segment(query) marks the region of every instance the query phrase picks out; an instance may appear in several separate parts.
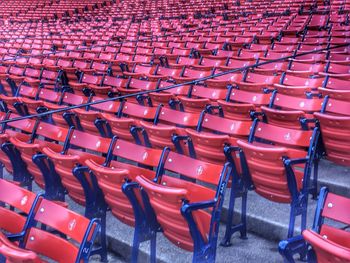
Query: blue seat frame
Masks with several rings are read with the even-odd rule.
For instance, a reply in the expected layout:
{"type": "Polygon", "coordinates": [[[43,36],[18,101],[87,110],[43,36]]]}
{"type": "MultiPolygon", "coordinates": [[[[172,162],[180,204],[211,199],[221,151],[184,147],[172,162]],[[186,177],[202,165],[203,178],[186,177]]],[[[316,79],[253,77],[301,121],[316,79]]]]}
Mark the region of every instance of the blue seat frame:
{"type": "MultiPolygon", "coordinates": [[[[297,216],[301,216],[301,231],[303,231],[306,227],[308,196],[309,194],[313,194],[314,186],[310,186],[310,177],[313,164],[316,168],[317,167],[319,155],[320,137],[319,127],[316,127],[313,131],[311,141],[310,139],[310,144],[306,158],[294,159],[290,159],[286,157],[283,158],[283,162],[287,176],[287,183],[292,199],[290,206],[291,208],[288,231],[287,238],[292,238],[294,234],[295,222],[297,216]],[[300,164],[305,163],[303,186],[300,192],[298,190],[293,169],[293,165],[300,164]]],[[[225,152],[229,157],[233,151],[239,153],[242,170],[242,175],[241,175],[243,183],[248,190],[254,190],[254,185],[251,176],[250,177],[248,166],[243,150],[238,147],[229,147],[225,149],[225,152]]],[[[249,144],[255,141],[262,141],[255,137],[255,132],[259,120],[255,119],[253,123],[251,131],[248,140],[249,144]]],[[[232,229],[227,228],[226,230],[224,242],[228,242],[236,229],[233,226],[232,229]]],[[[228,222],[232,222],[234,207],[230,207],[229,210],[228,222]]],[[[245,220],[246,216],[245,206],[242,210],[241,218],[245,220]]],[[[313,171],[317,173],[317,168],[313,171]]],[[[318,182],[313,181],[313,185],[318,182]]],[[[230,206],[231,206],[233,198],[231,201],[230,206]]]]}
{"type": "MultiPolygon", "coordinates": [[[[284,240],[280,241],[279,246],[279,252],[283,258],[285,263],[294,263],[295,261],[292,255],[299,254],[302,260],[307,256],[307,262],[312,263],[317,262],[315,254],[311,246],[306,243],[302,235],[300,235],[284,240]]],[[[324,222],[324,218],[322,217],[322,213],[329,190],[327,187],[322,187],[319,194],[312,229],[314,232],[319,233],[324,222]]]]}
{"type": "MultiPolygon", "coordinates": [[[[236,232],[240,232],[240,236],[243,240],[247,238],[246,214],[247,200],[247,196],[248,188],[251,184],[246,182],[238,172],[234,161],[232,157],[232,152],[240,148],[228,145],[224,145],[223,149],[226,159],[230,164],[232,169],[232,180],[229,200],[229,205],[226,224],[226,228],[225,235],[223,239],[220,244],[225,247],[231,246],[231,236],[236,232]],[[237,198],[241,198],[241,215],[240,222],[233,224],[233,218],[235,202],[237,198]]],[[[196,158],[196,154],[194,145],[190,136],[182,136],[174,135],[172,139],[174,145],[178,153],[183,154],[184,152],[179,141],[183,140],[187,142],[188,148],[189,153],[192,158],[196,158]]],[[[197,132],[201,132],[202,128],[202,124],[206,113],[213,114],[213,110],[217,109],[220,117],[224,116],[221,106],[210,106],[205,107],[207,108],[201,112],[196,129],[197,132]]],[[[217,132],[217,134],[223,134],[221,133],[217,132]]]]}
{"type": "MultiPolygon", "coordinates": [[[[217,188],[215,198],[209,201],[194,203],[189,203],[185,201],[181,209],[181,213],[188,223],[189,229],[194,245],[193,257],[192,262],[215,262],[219,226],[220,224],[221,213],[225,195],[225,193],[229,178],[232,177],[232,165],[227,162],[224,166],[220,177],[220,181],[217,188]],[[211,216],[212,214],[209,235],[207,243],[202,237],[201,234],[192,214],[194,211],[202,209],[212,209],[211,216]]],[[[137,183],[125,183],[125,190],[132,188],[141,190],[142,196],[142,203],[139,203],[134,192],[130,191],[127,195],[133,206],[135,217],[140,216],[140,218],[136,218],[136,222],[141,222],[144,220],[142,216],[148,217],[150,214],[152,221],[155,217],[154,210],[152,209],[148,195],[137,183]],[[139,211],[144,211],[144,213],[139,213],[139,211]]],[[[156,182],[161,178],[164,173],[164,167],[167,156],[170,151],[169,147],[165,147],[163,151],[156,171],[156,175],[153,181],[156,182]]],[[[152,254],[150,259],[155,259],[156,248],[155,245],[155,235],[154,238],[154,245],[151,249],[152,254]]],[[[161,230],[160,228],[154,235],[161,230]]],[[[136,250],[135,246],[132,250],[136,250]]]]}

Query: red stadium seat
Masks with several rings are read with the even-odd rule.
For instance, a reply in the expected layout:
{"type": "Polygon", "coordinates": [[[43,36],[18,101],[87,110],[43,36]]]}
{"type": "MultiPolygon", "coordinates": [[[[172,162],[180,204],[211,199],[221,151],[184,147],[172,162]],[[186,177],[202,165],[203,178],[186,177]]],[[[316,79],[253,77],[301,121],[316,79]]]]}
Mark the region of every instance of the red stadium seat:
{"type": "Polygon", "coordinates": [[[163,158],[160,163],[161,167],[156,174],[156,180],[152,181],[141,175],[136,177],[136,180],[142,187],[147,194],[150,203],[156,214],[157,220],[162,227],[165,236],[173,243],[181,248],[189,251],[193,251],[193,260],[196,262],[210,257],[214,262],[216,251],[216,241],[218,226],[216,225],[212,232],[208,232],[217,223],[217,219],[212,218],[212,214],[204,210],[207,208],[219,211],[222,205],[222,201],[221,197],[224,191],[220,193],[207,187],[197,183],[179,178],[168,176],[167,171],[180,174],[185,177],[201,181],[207,185],[213,185],[219,189],[224,186],[229,178],[228,166],[226,164],[224,167],[196,160],[164,149],[163,158]],[[202,251],[203,246],[211,246],[210,253],[202,251]],[[182,200],[186,200],[185,204],[182,200]]]}
{"type": "Polygon", "coordinates": [[[332,226],[325,223],[321,223],[325,218],[346,224],[350,224],[349,216],[344,212],[350,205],[349,199],[329,192],[325,189],[321,189],[315,221],[316,222],[315,229],[311,230],[306,230],[303,232],[303,236],[306,242],[312,247],[312,251],[309,252],[309,257],[314,256],[319,263],[333,261],[344,262],[350,262],[350,250],[349,243],[350,237],[347,231],[332,226]],[[321,222],[320,218],[324,219],[321,222]]]}
{"type": "Polygon", "coordinates": [[[3,179],[0,179],[0,201],[17,209],[21,212],[14,211],[3,206],[0,207],[0,227],[2,231],[0,233],[4,233],[8,236],[21,233],[25,228],[28,222],[27,217],[30,213],[32,213],[38,200],[36,194],[30,191],[20,187],[11,182],[9,182],[3,179]],[[24,215],[20,213],[24,213],[24,215]]]}
{"type": "Polygon", "coordinates": [[[267,119],[268,123],[279,126],[284,127],[295,129],[302,129],[300,128],[308,129],[307,119],[313,119],[312,113],[321,111],[322,105],[323,100],[319,98],[310,98],[304,97],[306,98],[290,96],[278,93],[278,89],[273,92],[270,102],[269,107],[263,106],[262,105],[261,109],[267,119]]]}
{"type": "Polygon", "coordinates": [[[256,119],[252,127],[250,136],[248,141],[239,140],[237,143],[244,153],[244,157],[241,156],[241,160],[247,160],[242,163],[243,175],[248,175],[254,186],[256,192],[263,197],[274,202],[291,204],[290,220],[288,234],[288,238],[292,237],[294,233],[295,217],[301,215],[301,230],[306,229],[307,198],[300,200],[300,195],[306,195],[310,192],[315,193],[316,190],[317,174],[314,174],[313,183],[310,178],[311,167],[314,163],[319,134],[317,128],[313,131],[305,131],[283,128],[261,122],[256,119]]]}
{"type": "MultiPolygon", "coordinates": [[[[162,149],[166,146],[174,150],[174,146],[172,140],[172,135],[185,135],[185,131],[184,128],[195,128],[198,122],[199,114],[197,113],[190,113],[169,109],[160,105],[159,105],[157,110],[157,114],[154,119],[153,123],[142,121],[140,123],[141,127],[145,130],[144,136],[146,136],[146,141],[148,145],[162,149]]],[[[136,136],[135,132],[133,136],[136,136]]]]}
{"type": "Polygon", "coordinates": [[[325,145],[326,153],[326,158],[338,164],[346,166],[350,166],[350,158],[348,148],[350,144],[349,139],[349,130],[348,128],[350,124],[350,103],[346,101],[342,101],[326,97],[323,103],[323,110],[319,113],[314,113],[315,117],[319,120],[321,129],[322,137],[325,145]]]}
{"type": "Polygon", "coordinates": [[[70,242],[64,238],[33,226],[27,226],[25,239],[23,243],[23,248],[20,248],[6,240],[3,235],[0,238],[0,252],[9,262],[46,262],[38,256],[41,255],[57,262],[74,262],[82,260],[88,260],[92,251],[92,247],[100,225],[94,220],[91,221],[84,217],[48,200],[42,199],[38,205],[37,210],[34,214],[32,220],[45,225],[58,231],[64,235],[68,236],[76,243],[70,242]],[[56,249],[60,246],[60,250],[56,249]]]}
{"type": "Polygon", "coordinates": [[[299,253],[303,255],[307,255],[308,262],[350,262],[350,251],[349,242],[350,238],[349,233],[346,229],[350,221],[349,215],[345,212],[350,207],[350,202],[349,198],[329,192],[328,188],[324,187],[320,190],[313,226],[312,229],[303,230],[302,235],[294,237],[290,239],[281,241],[279,245],[279,251],[286,261],[290,262],[294,262],[293,254],[299,253]]]}

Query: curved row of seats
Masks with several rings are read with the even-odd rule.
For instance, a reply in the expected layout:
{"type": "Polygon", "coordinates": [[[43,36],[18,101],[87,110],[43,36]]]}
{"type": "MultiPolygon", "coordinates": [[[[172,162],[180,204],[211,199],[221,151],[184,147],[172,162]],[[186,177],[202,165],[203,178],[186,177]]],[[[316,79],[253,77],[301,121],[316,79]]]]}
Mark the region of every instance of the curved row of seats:
{"type": "MultiPolygon", "coordinates": [[[[279,202],[288,202],[298,195],[298,190],[303,189],[307,192],[300,192],[305,195],[312,188],[309,184],[301,185],[301,182],[309,182],[310,171],[312,163],[317,161],[315,160],[317,153],[315,150],[317,143],[317,130],[311,131],[305,131],[282,128],[269,124],[265,124],[256,119],[250,132],[249,143],[242,141],[238,141],[237,143],[240,148],[229,146],[226,143],[225,150],[226,154],[231,154],[231,150],[243,149],[243,151],[240,160],[247,160],[241,164],[234,161],[230,163],[236,168],[236,177],[238,174],[237,170],[242,171],[242,176],[246,177],[245,182],[252,180],[257,192],[267,198],[279,202]],[[273,192],[274,187],[269,184],[262,183],[265,179],[259,178],[262,176],[259,170],[259,166],[255,167],[256,158],[254,155],[259,151],[262,163],[264,159],[263,154],[264,152],[267,158],[266,163],[263,167],[268,164],[273,165],[270,169],[272,170],[277,169],[276,159],[282,158],[285,165],[292,165],[293,161],[289,162],[289,159],[284,159],[288,156],[293,159],[298,158],[296,164],[305,162],[308,164],[301,168],[306,170],[299,175],[294,183],[286,182],[288,187],[284,190],[288,192],[293,188],[295,192],[290,196],[280,189],[278,190],[283,192],[273,192]],[[258,142],[262,139],[263,142],[267,140],[275,143],[275,147],[269,146],[266,149],[260,142],[255,146],[251,143],[256,140],[256,137],[258,142]],[[312,149],[312,151],[308,153],[300,149],[304,148],[308,148],[310,137],[313,138],[310,149],[312,149]],[[276,155],[275,159],[270,160],[272,152],[276,155]],[[250,163],[249,158],[253,158],[252,167],[248,164],[250,163]],[[284,147],[279,148],[277,144],[281,144],[284,147]],[[278,138],[277,134],[281,134],[281,138],[278,138]],[[273,188],[269,190],[268,187],[272,187],[273,188]],[[299,147],[295,146],[300,143],[299,147]]],[[[41,177],[43,176],[42,171],[48,171],[43,167],[43,163],[39,164],[40,170],[32,163],[31,159],[44,160],[48,157],[54,161],[52,163],[55,167],[54,171],[51,170],[50,175],[57,175],[57,172],[61,176],[62,184],[67,188],[73,199],[81,204],[85,204],[84,198],[86,198],[82,189],[76,193],[75,193],[79,187],[79,184],[75,183],[71,174],[73,171],[77,172],[74,167],[84,165],[84,163],[79,164],[79,160],[84,161],[89,158],[92,158],[89,154],[85,153],[82,157],[83,152],[76,152],[76,147],[106,154],[111,150],[108,146],[115,140],[105,139],[77,131],[71,133],[66,129],[36,121],[29,121],[29,120],[17,126],[15,122],[9,123],[8,127],[19,129],[32,135],[23,136],[23,135],[13,136],[11,129],[9,141],[15,146],[23,160],[27,165],[29,173],[33,175],[37,183],[43,187],[45,183],[41,177]],[[50,141],[43,144],[35,140],[36,136],[46,138],[50,141]],[[64,143],[63,150],[61,145],[54,144],[52,146],[52,140],[64,143]],[[68,157],[61,157],[61,154],[68,154],[68,157]],[[91,148],[86,144],[86,142],[91,142],[91,148]],[[69,149],[71,144],[73,148],[71,153],[69,149]],[[44,152],[44,158],[39,154],[44,152]],[[95,138],[100,138],[97,142],[95,138]],[[66,139],[70,137],[70,141],[66,139]],[[54,148],[47,147],[49,145],[54,148]],[[103,147],[100,149],[95,147],[103,147]],[[40,156],[33,157],[38,154],[40,156]]],[[[210,157],[217,155],[213,154],[213,149],[217,149],[218,146],[217,141],[222,145],[222,140],[226,140],[225,136],[205,133],[203,138],[199,135],[197,143],[196,139],[190,140],[194,142],[195,155],[198,151],[198,158],[202,160],[201,155],[208,156],[209,154],[209,159],[214,160],[210,157]],[[201,147],[202,142],[206,143],[201,147]],[[208,144],[208,142],[212,142],[213,144],[208,144]]],[[[208,115],[201,115],[204,125],[200,123],[196,133],[197,137],[202,127],[211,129],[215,131],[225,132],[225,126],[218,130],[219,125],[221,126],[225,123],[223,117],[212,116],[208,115]]],[[[91,165],[91,169],[98,172],[100,174],[104,172],[111,173],[105,170],[106,164],[99,168],[98,163],[101,165],[102,161],[95,157],[86,163],[91,165]]],[[[339,147],[335,149],[331,149],[329,153],[330,159],[335,158],[335,160],[344,164],[344,153],[334,152],[333,150],[337,151],[339,147]]],[[[135,150],[129,146],[124,148],[123,156],[120,157],[136,161],[126,155],[125,149],[131,149],[133,153],[141,154],[141,149],[135,150]]],[[[335,138],[340,140],[340,144],[345,142],[339,137],[335,137],[334,132],[327,134],[333,143],[335,138]]],[[[113,147],[120,149],[121,145],[117,144],[122,142],[122,140],[117,140],[117,142],[113,147]]],[[[337,117],[343,121],[348,122],[349,117],[337,117]]],[[[294,223],[293,222],[288,236],[292,236],[294,223]]],[[[60,180],[50,178],[50,183],[51,187],[53,182],[57,182],[60,180]]],[[[14,155],[10,158],[18,160],[19,155],[14,155]]],[[[8,158],[7,160],[6,156],[2,163],[9,164],[8,158]]],[[[231,120],[230,127],[238,123],[231,120]]],[[[144,188],[148,188],[146,182],[142,181],[144,188]]],[[[143,153],[142,156],[143,160],[149,155],[143,153]]],[[[326,118],[338,118],[331,115],[329,116],[325,115],[326,118]]],[[[4,138],[6,142],[7,129],[6,128],[4,138]]],[[[293,173],[299,171],[296,168],[296,171],[290,170],[288,171],[293,173]]],[[[111,172],[117,168],[112,165],[111,172]]],[[[228,155],[228,160],[232,159],[232,156],[228,155]]],[[[177,171],[174,166],[171,171],[177,171]]],[[[149,186],[154,191],[155,191],[154,186],[149,186]]],[[[250,124],[246,125],[246,129],[247,131],[250,124]]],[[[344,125],[339,124],[340,130],[344,125]]],[[[183,158],[187,158],[192,161],[189,157],[182,156],[183,158]]],[[[122,172],[116,171],[117,175],[122,172]]],[[[220,159],[219,163],[223,161],[221,157],[220,159]]],[[[333,102],[335,106],[338,102],[333,102]]],[[[325,140],[326,146],[327,148],[327,140],[325,140]]],[[[151,153],[153,157],[157,155],[151,153]]],[[[62,190],[61,185],[58,189],[62,190]]],[[[283,179],[284,172],[281,175],[283,179]]],[[[339,131],[336,135],[340,135],[339,131]]],[[[188,173],[187,176],[192,177],[188,173]]],[[[44,175],[48,176],[47,172],[44,175]]],[[[122,174],[128,172],[124,171],[122,174]]],[[[190,132],[191,135],[195,134],[190,132]]],[[[200,170],[203,168],[197,168],[200,170]]]]}
{"type": "MultiPolygon", "coordinates": [[[[175,200],[182,200],[185,196],[188,201],[185,205],[190,206],[192,202],[207,201],[217,196],[222,206],[224,190],[230,176],[234,176],[231,171],[225,171],[216,195],[208,190],[204,190],[203,186],[195,186],[198,181],[214,184],[219,181],[212,176],[216,174],[220,175],[220,166],[201,161],[196,161],[189,157],[171,152],[166,148],[162,154],[160,150],[154,150],[118,139],[106,139],[78,131],[61,128],[41,122],[28,120],[10,123],[9,128],[4,131],[4,138],[8,136],[9,140],[19,152],[22,159],[26,164],[29,172],[34,178],[38,185],[45,187],[47,194],[52,193],[57,195],[48,197],[52,198],[60,196],[62,189],[62,185],[68,190],[68,194],[77,202],[86,206],[86,214],[96,215],[93,210],[104,206],[97,196],[96,184],[89,188],[86,176],[90,174],[86,168],[90,168],[93,173],[97,178],[91,182],[96,180],[104,193],[107,203],[111,206],[113,213],[124,222],[133,224],[132,211],[127,212],[126,206],[118,207],[123,203],[120,199],[123,194],[111,190],[109,184],[113,182],[114,188],[116,183],[136,181],[151,192],[145,191],[149,194],[157,191],[156,200],[160,197],[164,200],[168,200],[172,196],[175,205],[173,213],[168,212],[170,217],[174,217],[182,202],[175,200]],[[133,161],[143,165],[152,166],[157,165],[157,172],[141,168],[137,168],[114,161],[113,155],[119,157],[133,161]],[[183,178],[175,178],[164,175],[165,171],[171,171],[181,175],[188,179],[196,179],[189,182],[183,178]],[[165,189],[159,189],[149,180],[153,178],[158,178],[165,189]],[[102,154],[108,154],[105,158],[76,149],[80,148],[102,154]],[[187,189],[188,194],[184,196],[177,189],[170,190],[172,186],[187,189]],[[14,131],[10,128],[15,128],[31,134],[27,135],[14,131]],[[193,165],[183,166],[187,161],[193,165]],[[63,146],[53,142],[64,142],[63,146]],[[47,167],[47,156],[51,161],[47,167]],[[202,189],[200,195],[195,194],[202,189]],[[59,174],[60,180],[55,178],[59,174]],[[119,200],[117,204],[114,199],[119,200]]],[[[193,239],[189,236],[179,235],[177,228],[172,225],[171,221],[159,217],[168,207],[158,207],[157,202],[150,196],[150,202],[157,216],[157,220],[162,227],[167,237],[179,246],[189,250],[193,250],[193,246],[197,246],[200,240],[193,239]]],[[[203,214],[202,219],[198,218],[193,228],[202,233],[203,238],[209,235],[210,219],[209,215],[203,214]]],[[[307,147],[309,138],[312,132],[294,131],[301,142],[300,147],[307,147]]],[[[266,126],[267,130],[273,128],[277,132],[286,132],[277,127],[266,126]]],[[[262,135],[260,134],[256,136],[279,142],[274,138],[268,138],[268,134],[262,135]]],[[[194,258],[198,260],[205,255],[195,255],[201,251],[195,250],[194,258]]],[[[209,238],[208,242],[215,249],[217,243],[209,238]]],[[[291,153],[298,155],[298,150],[290,149],[291,153]]],[[[280,198],[281,192],[274,194],[275,198],[280,198]]],[[[215,205],[215,198],[207,207],[215,205]]],[[[147,210],[144,214],[149,215],[153,210],[147,210]]],[[[20,160],[18,155],[9,158],[20,160]]],[[[265,125],[259,123],[258,131],[265,125]]],[[[286,151],[285,147],[281,149],[281,155],[286,151]]],[[[299,150],[299,156],[303,156],[303,151],[299,150]]],[[[244,234],[245,225],[242,226],[242,234],[244,234]]],[[[285,202],[288,202],[289,198],[287,193],[285,202]]],[[[237,183],[236,177],[231,180],[237,183]]],[[[215,231],[212,237],[215,241],[215,231]]],[[[216,254],[209,253],[212,257],[216,254]]],[[[179,221],[181,216],[176,217],[179,221]]]]}
{"type": "MultiPolygon", "coordinates": [[[[63,202],[66,193],[76,202],[84,206],[86,217],[101,219],[100,242],[102,246],[97,252],[106,259],[106,213],[108,206],[119,221],[135,227],[133,257],[136,262],[140,242],[151,240],[151,260],[155,260],[155,245],[156,233],[162,231],[167,238],[177,246],[193,252],[193,261],[214,261],[221,211],[227,186],[231,189],[227,224],[223,244],[228,246],[233,233],[239,231],[242,237],[246,237],[246,220],[247,192],[252,189],[262,197],[275,202],[290,204],[290,222],[287,237],[297,240],[296,244],[288,241],[285,246],[290,251],[305,255],[307,247],[302,238],[293,236],[296,217],[301,216],[301,230],[306,229],[306,215],[309,193],[316,197],[317,169],[319,159],[325,154],[328,159],[341,165],[350,166],[349,147],[350,105],[348,101],[348,82],[347,47],[288,61],[255,66],[253,70],[229,74],[200,83],[197,79],[227,70],[255,64],[277,58],[283,58],[283,52],[292,51],[286,44],[292,43],[296,54],[341,43],[347,43],[346,26],[347,15],[313,15],[307,16],[292,15],[290,19],[281,19],[282,31],[278,28],[279,20],[272,18],[277,24],[259,28],[250,35],[245,31],[253,29],[248,22],[254,15],[243,21],[240,28],[224,26],[211,36],[213,28],[200,34],[183,32],[177,39],[169,37],[158,44],[108,46],[91,52],[75,50],[81,43],[71,46],[72,50],[41,59],[17,57],[13,62],[4,61],[1,71],[1,119],[5,120],[67,106],[97,101],[112,96],[156,89],[192,80],[196,83],[165,92],[156,92],[122,101],[111,101],[42,118],[10,122],[2,125],[0,160],[16,181],[29,188],[33,179],[45,192],[45,198],[63,202]],[[254,42],[269,28],[287,35],[302,33],[300,37],[285,37],[271,44],[254,42]],[[235,226],[232,221],[235,198],[242,198],[242,218],[235,226]],[[158,58],[151,60],[149,54],[158,58]],[[236,29],[238,33],[228,34],[236,29]],[[242,32],[246,37],[242,42],[242,32]],[[240,49],[234,44],[236,39],[240,49]]],[[[315,249],[318,258],[333,251],[321,252],[325,244],[315,232],[304,231],[304,237],[315,249]]],[[[178,23],[179,29],[192,28],[195,21],[216,21],[207,17],[202,20],[190,19],[178,23]]],[[[326,230],[332,242],[338,242],[344,233],[332,238],[326,230]]],[[[18,250],[2,238],[5,248],[18,250]]],[[[146,25],[142,34],[146,36],[153,28],[146,25]]],[[[132,31],[122,33],[130,34],[130,39],[140,39],[132,31]]],[[[23,251],[17,257],[36,256],[23,251]]],[[[22,42],[11,52],[16,57],[22,42]]],[[[1,250],[11,261],[13,255],[1,250]]],[[[34,44],[28,43],[25,50],[31,50],[34,44]]],[[[267,42],[278,36],[269,34],[267,42]]],[[[281,252],[289,259],[281,244],[281,252]]],[[[246,2],[241,10],[248,11],[246,2]]],[[[208,10],[210,3],[201,10],[208,10]]],[[[336,216],[324,215],[337,220],[336,216]]],[[[276,1],[276,6],[285,4],[276,1]]],[[[7,45],[3,53],[10,50],[7,45]]]]}
{"type": "Polygon", "coordinates": [[[112,1],[105,0],[87,1],[83,0],[72,3],[71,1],[54,1],[39,0],[28,3],[24,3],[21,1],[3,1],[0,6],[0,17],[7,19],[13,19],[18,21],[25,22],[33,20],[50,19],[55,19],[59,18],[72,16],[75,12],[82,13],[86,10],[92,10],[97,7],[102,7],[102,5],[110,5],[112,1]]]}

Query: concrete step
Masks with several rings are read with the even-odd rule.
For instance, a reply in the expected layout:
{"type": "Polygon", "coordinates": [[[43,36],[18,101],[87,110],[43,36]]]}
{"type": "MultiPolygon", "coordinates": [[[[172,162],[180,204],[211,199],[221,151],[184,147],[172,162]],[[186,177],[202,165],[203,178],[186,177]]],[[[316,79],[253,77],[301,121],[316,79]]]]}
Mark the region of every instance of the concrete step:
{"type": "MultiPolygon", "coordinates": [[[[287,237],[289,223],[290,205],[286,204],[275,203],[263,198],[254,192],[250,191],[248,194],[247,209],[247,230],[269,240],[277,242],[287,237]]],[[[313,221],[316,204],[316,200],[309,200],[308,211],[308,226],[311,226],[313,221]]],[[[238,222],[241,212],[241,200],[237,199],[235,207],[234,222],[238,222]]],[[[222,222],[226,223],[228,208],[228,203],[229,199],[227,193],[224,204],[222,216],[222,222]]],[[[295,233],[300,233],[300,222],[297,218],[295,233]]]]}
{"type": "MultiPolygon", "coordinates": [[[[240,239],[236,234],[232,239],[232,247],[226,247],[218,246],[216,262],[224,263],[235,262],[245,263],[246,262],[281,262],[281,258],[278,252],[278,243],[267,240],[256,235],[249,233],[248,239],[240,239]]],[[[134,229],[120,222],[110,213],[107,214],[107,231],[109,251],[118,255],[117,257],[109,257],[110,262],[129,262],[130,260],[134,229]]],[[[183,263],[192,261],[192,253],[188,252],[177,247],[166,239],[161,232],[157,234],[157,262],[162,263],[183,263]]],[[[145,242],[140,245],[139,262],[149,262],[150,258],[149,247],[149,242],[145,242]]],[[[72,210],[83,213],[84,208],[69,200],[67,200],[72,210]]],[[[219,241],[221,240],[224,234],[224,224],[220,225],[219,241]]]]}
{"type": "MultiPolygon", "coordinates": [[[[109,251],[108,256],[108,262],[111,263],[126,263],[127,261],[119,255],[116,254],[109,251]]],[[[95,256],[90,257],[89,262],[92,263],[100,263],[100,257],[97,255],[93,255],[95,256]]]]}
{"type": "Polygon", "coordinates": [[[319,167],[318,177],[318,184],[319,188],[323,186],[327,186],[331,192],[341,195],[345,196],[350,197],[350,167],[348,167],[337,165],[327,160],[321,160],[319,167]]]}

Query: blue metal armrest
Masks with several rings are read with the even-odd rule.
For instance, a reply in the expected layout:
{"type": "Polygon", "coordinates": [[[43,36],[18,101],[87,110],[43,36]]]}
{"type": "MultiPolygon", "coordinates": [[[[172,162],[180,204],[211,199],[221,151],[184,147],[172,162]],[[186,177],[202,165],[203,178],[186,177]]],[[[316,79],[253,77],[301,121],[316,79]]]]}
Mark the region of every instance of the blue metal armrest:
{"type": "Polygon", "coordinates": [[[182,207],[181,211],[184,213],[189,213],[196,210],[203,209],[207,208],[214,207],[217,202],[217,200],[215,199],[211,200],[205,201],[202,202],[190,203],[185,203],[182,207]]]}
{"type": "Polygon", "coordinates": [[[315,118],[307,119],[309,118],[301,118],[300,121],[300,123],[303,129],[305,130],[309,130],[308,124],[311,123],[312,123],[316,124],[318,120],[315,118]]]}
{"type": "Polygon", "coordinates": [[[172,141],[175,147],[177,152],[181,154],[184,154],[184,152],[180,144],[180,141],[186,141],[187,143],[190,157],[195,158],[196,158],[196,156],[194,146],[191,137],[186,135],[182,136],[178,135],[174,135],[172,138],[172,141]]]}
{"type": "Polygon", "coordinates": [[[152,147],[151,143],[148,137],[148,135],[146,131],[143,127],[139,126],[132,126],[130,129],[130,133],[131,133],[136,143],[136,144],[141,145],[143,144],[140,138],[139,133],[140,131],[143,138],[144,143],[146,147],[152,147]]]}
{"type": "Polygon", "coordinates": [[[136,97],[136,101],[137,100],[139,104],[144,106],[145,104],[145,100],[147,105],[147,106],[151,107],[153,106],[151,98],[147,95],[137,95],[136,97]]]}

